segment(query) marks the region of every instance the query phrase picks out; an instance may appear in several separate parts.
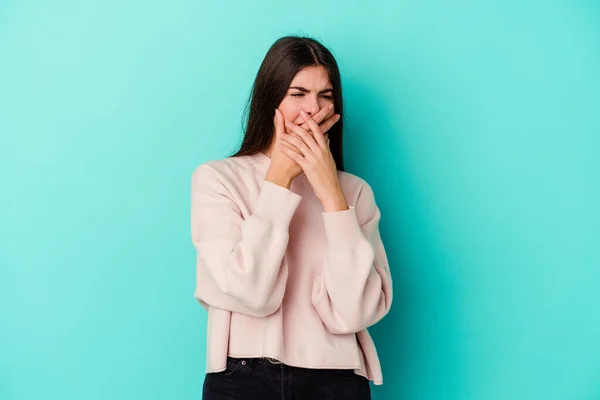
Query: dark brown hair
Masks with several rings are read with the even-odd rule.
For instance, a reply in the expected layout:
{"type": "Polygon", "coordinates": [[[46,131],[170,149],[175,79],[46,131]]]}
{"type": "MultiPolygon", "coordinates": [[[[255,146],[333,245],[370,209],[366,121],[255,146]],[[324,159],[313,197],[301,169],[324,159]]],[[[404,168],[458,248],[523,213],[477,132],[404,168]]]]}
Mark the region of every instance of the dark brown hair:
{"type": "Polygon", "coordinates": [[[343,122],[343,106],[341,80],[337,62],[329,50],[315,39],[293,35],[282,37],[273,44],[266,54],[256,76],[244,113],[244,137],[240,149],[231,156],[251,155],[267,150],[273,138],[274,132],[273,118],[275,110],[283,99],[294,76],[303,68],[322,65],[328,72],[333,89],[332,93],[334,109],[342,118],[329,129],[330,149],[338,170],[344,171],[342,144],[343,122]]]}

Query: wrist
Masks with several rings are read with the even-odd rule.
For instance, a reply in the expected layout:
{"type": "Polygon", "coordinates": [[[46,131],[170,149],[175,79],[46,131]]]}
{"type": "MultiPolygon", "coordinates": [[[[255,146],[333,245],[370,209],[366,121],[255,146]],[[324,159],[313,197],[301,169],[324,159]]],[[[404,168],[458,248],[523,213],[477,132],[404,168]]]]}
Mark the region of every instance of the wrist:
{"type": "Polygon", "coordinates": [[[334,212],[348,210],[349,207],[343,194],[340,192],[322,201],[324,212],[334,212]]]}
{"type": "Polygon", "coordinates": [[[266,180],[283,187],[290,189],[292,181],[293,180],[284,175],[277,173],[269,171],[266,176],[265,179],[266,180]]]}

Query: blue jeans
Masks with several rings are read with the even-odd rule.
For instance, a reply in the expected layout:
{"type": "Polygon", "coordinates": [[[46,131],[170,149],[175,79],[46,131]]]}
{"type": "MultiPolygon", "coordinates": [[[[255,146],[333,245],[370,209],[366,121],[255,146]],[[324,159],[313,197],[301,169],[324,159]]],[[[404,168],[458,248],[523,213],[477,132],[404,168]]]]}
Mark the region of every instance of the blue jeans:
{"type": "Polygon", "coordinates": [[[267,358],[236,358],[228,357],[226,371],[206,374],[203,386],[203,400],[331,400],[371,400],[369,380],[356,374],[352,370],[342,369],[311,369],[295,367],[280,363],[275,363],[267,358]]]}

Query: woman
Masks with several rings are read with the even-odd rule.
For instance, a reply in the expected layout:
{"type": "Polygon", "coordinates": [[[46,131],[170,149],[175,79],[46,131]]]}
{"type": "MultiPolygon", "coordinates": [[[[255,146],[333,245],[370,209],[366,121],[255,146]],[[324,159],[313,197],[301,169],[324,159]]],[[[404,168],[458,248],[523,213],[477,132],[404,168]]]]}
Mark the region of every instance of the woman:
{"type": "Polygon", "coordinates": [[[366,329],[388,314],[392,300],[392,281],[378,226],[380,215],[372,189],[366,181],[343,170],[342,142],[342,96],[339,70],[334,57],[322,44],[310,38],[288,36],[277,40],[268,51],[256,77],[250,100],[250,112],[241,149],[229,158],[208,161],[198,166],[193,173],[191,223],[193,243],[197,250],[196,299],[208,310],[207,369],[203,390],[203,399],[370,399],[369,380],[382,385],[382,375],[375,347],[366,329]]]}

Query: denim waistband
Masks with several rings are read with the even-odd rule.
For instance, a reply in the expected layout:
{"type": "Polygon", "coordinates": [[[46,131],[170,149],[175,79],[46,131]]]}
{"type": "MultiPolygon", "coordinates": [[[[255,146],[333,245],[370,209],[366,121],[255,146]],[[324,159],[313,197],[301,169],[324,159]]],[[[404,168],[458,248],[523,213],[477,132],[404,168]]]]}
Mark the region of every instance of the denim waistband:
{"type": "Polygon", "coordinates": [[[261,359],[264,359],[272,363],[273,364],[281,364],[283,363],[278,360],[274,358],[268,357],[261,357],[261,359]]]}
{"type": "Polygon", "coordinates": [[[285,365],[280,361],[274,358],[270,357],[243,357],[245,358],[234,357],[228,356],[228,359],[233,360],[239,362],[254,364],[256,362],[260,362],[264,364],[281,365],[285,365]]]}

